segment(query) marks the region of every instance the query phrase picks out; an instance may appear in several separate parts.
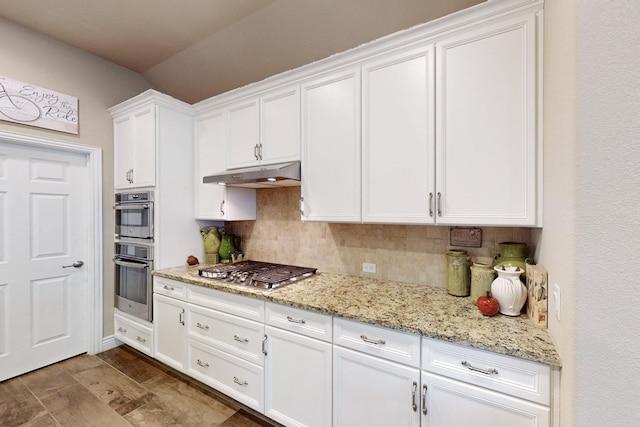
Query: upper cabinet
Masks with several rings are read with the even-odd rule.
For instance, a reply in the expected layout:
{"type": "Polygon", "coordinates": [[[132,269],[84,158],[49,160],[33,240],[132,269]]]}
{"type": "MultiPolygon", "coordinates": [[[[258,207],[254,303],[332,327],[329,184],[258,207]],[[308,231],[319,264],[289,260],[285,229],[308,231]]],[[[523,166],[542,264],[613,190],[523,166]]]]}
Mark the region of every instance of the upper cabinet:
{"type": "Polygon", "coordinates": [[[542,225],[538,210],[541,206],[541,152],[539,84],[539,63],[536,57],[537,52],[538,22],[535,14],[525,14],[473,27],[439,40],[436,44],[436,222],[442,224],[514,225],[529,226],[542,225]]]}
{"type": "Polygon", "coordinates": [[[123,189],[150,186],[155,186],[156,124],[156,105],[148,104],[114,117],[114,183],[115,189],[123,189]]]}
{"type": "Polygon", "coordinates": [[[428,195],[433,192],[434,184],[434,52],[433,45],[429,44],[407,50],[388,54],[362,65],[362,221],[368,223],[411,223],[424,224],[433,222],[428,195]]]}
{"type": "Polygon", "coordinates": [[[194,173],[194,186],[195,218],[202,220],[256,220],[256,194],[254,189],[226,187],[212,183],[203,184],[203,177],[217,173],[225,169],[225,160],[228,110],[220,109],[197,115],[195,122],[194,173]]]}
{"type": "Polygon", "coordinates": [[[303,135],[302,153],[301,212],[303,220],[338,222],[360,222],[361,179],[360,174],[360,67],[352,67],[335,72],[304,83],[302,88],[303,106],[303,117],[302,121],[303,135]]]}
{"type": "Polygon", "coordinates": [[[253,97],[234,103],[227,107],[229,132],[227,142],[227,169],[279,163],[300,160],[300,95],[298,85],[266,93],[258,97],[253,97]]]}

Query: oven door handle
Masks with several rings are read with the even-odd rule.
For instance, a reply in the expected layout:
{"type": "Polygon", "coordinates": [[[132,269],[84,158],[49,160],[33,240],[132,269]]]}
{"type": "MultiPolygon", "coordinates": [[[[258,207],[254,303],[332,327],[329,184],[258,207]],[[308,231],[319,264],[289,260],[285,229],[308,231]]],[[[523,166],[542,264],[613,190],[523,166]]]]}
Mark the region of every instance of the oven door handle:
{"type": "Polygon", "coordinates": [[[138,203],[138,204],[134,203],[134,204],[114,205],[114,209],[117,210],[129,210],[136,209],[138,210],[142,208],[143,209],[149,209],[150,207],[148,203],[142,204],[138,203]]]}
{"type": "Polygon", "coordinates": [[[140,262],[132,262],[124,261],[118,258],[114,258],[113,260],[115,264],[122,266],[136,268],[141,269],[150,267],[148,263],[140,262]]]}

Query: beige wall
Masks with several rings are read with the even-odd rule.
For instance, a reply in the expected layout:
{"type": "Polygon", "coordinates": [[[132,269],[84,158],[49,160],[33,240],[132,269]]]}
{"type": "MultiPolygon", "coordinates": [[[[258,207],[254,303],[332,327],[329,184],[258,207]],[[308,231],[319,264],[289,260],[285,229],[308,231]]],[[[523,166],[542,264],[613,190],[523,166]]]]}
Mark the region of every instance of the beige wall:
{"type": "Polygon", "coordinates": [[[87,145],[101,147],[103,154],[102,174],[103,172],[104,261],[104,335],[108,336],[113,334],[113,272],[111,259],[113,255],[113,139],[112,120],[106,109],[149,88],[149,83],[138,74],[89,54],[23,28],[0,18],[0,75],[77,97],[79,101],[79,135],[74,135],[0,121],[0,130],[87,145]]]}
{"type": "MultiPolygon", "coordinates": [[[[449,227],[405,225],[372,225],[301,222],[299,210],[300,187],[257,190],[257,221],[226,223],[227,232],[241,235],[244,253],[251,259],[315,267],[320,271],[342,273],[358,276],[372,277],[435,286],[446,286],[446,263],[444,254],[451,248],[449,244],[449,227]],[[376,263],[377,274],[361,273],[363,262],[376,263]]],[[[483,229],[482,248],[466,248],[474,261],[490,261],[499,251],[498,243],[508,241],[531,243],[531,230],[527,228],[513,228],[487,227],[483,229]]]]}

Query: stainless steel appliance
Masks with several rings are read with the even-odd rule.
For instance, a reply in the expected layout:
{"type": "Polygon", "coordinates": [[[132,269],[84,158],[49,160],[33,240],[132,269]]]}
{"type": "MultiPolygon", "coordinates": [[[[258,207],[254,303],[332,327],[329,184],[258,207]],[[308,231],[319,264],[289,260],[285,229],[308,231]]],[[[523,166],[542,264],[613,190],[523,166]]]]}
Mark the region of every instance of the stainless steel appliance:
{"type": "Polygon", "coordinates": [[[153,247],[150,243],[142,242],[120,242],[115,243],[115,307],[119,310],[148,321],[152,321],[152,291],[153,247]]]}
{"type": "Polygon", "coordinates": [[[314,268],[302,267],[255,261],[244,261],[236,263],[220,264],[210,267],[206,267],[199,269],[199,275],[202,277],[220,280],[222,281],[266,289],[275,289],[290,284],[298,282],[315,274],[318,269],[314,268]]]}
{"type": "Polygon", "coordinates": [[[152,190],[143,192],[127,193],[116,193],[115,198],[115,232],[116,238],[124,238],[153,239],[154,232],[153,221],[154,216],[153,201],[154,194],[152,190]]]}

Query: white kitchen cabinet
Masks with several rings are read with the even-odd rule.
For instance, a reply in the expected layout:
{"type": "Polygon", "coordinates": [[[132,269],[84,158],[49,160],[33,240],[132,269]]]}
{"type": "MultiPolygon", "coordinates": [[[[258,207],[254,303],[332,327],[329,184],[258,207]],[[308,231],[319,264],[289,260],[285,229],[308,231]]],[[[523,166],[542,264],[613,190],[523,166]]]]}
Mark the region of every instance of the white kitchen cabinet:
{"type": "Polygon", "coordinates": [[[450,224],[541,226],[541,151],[541,74],[540,63],[542,44],[537,42],[542,28],[538,13],[531,12],[493,21],[456,32],[436,42],[436,198],[437,224],[450,224]]]}
{"type": "Polygon", "coordinates": [[[218,185],[214,183],[203,183],[203,177],[219,173],[226,170],[226,159],[227,111],[223,109],[199,113],[195,120],[194,161],[194,188],[195,218],[201,220],[217,220],[222,221],[245,220],[256,220],[256,189],[230,187],[218,185]]]}
{"type": "Polygon", "coordinates": [[[180,371],[185,371],[186,343],[186,329],[185,325],[186,311],[186,302],[156,293],[154,293],[153,301],[154,305],[153,309],[154,313],[154,357],[164,363],[180,371]]]}
{"type": "Polygon", "coordinates": [[[298,85],[283,88],[254,97],[239,101],[227,107],[229,129],[227,143],[227,169],[281,163],[300,160],[300,94],[298,85]]]}
{"type": "Polygon", "coordinates": [[[332,317],[325,315],[274,304],[267,302],[267,312],[265,370],[265,415],[286,426],[332,426],[332,350],[331,339],[332,317]]]}
{"type": "Polygon", "coordinates": [[[384,55],[362,65],[362,223],[412,223],[425,224],[434,222],[433,211],[430,207],[435,185],[435,155],[434,136],[435,120],[434,49],[432,43],[384,55]]]}
{"type": "Polygon", "coordinates": [[[304,83],[302,87],[302,153],[301,212],[302,220],[334,222],[361,222],[361,165],[360,110],[360,67],[352,67],[325,75],[304,83]]]}
{"type": "Polygon", "coordinates": [[[156,138],[156,109],[154,104],[145,104],[114,118],[114,189],[123,189],[150,186],[155,186],[156,138]]]}
{"type": "Polygon", "coordinates": [[[546,427],[550,426],[549,408],[535,403],[430,373],[424,372],[422,376],[422,394],[421,399],[422,427],[459,427],[463,426],[486,427],[546,427]]]}
{"type": "Polygon", "coordinates": [[[118,340],[152,357],[154,356],[153,351],[153,324],[134,317],[115,309],[114,318],[114,337],[118,340]]]}
{"type": "Polygon", "coordinates": [[[545,427],[551,425],[551,367],[534,362],[422,337],[422,363],[421,410],[424,426],[462,426],[466,425],[523,427],[528,426],[545,427]]]}
{"type": "Polygon", "coordinates": [[[333,405],[333,426],[420,426],[419,408],[420,376],[420,336],[337,318],[334,320],[333,405]]]}

